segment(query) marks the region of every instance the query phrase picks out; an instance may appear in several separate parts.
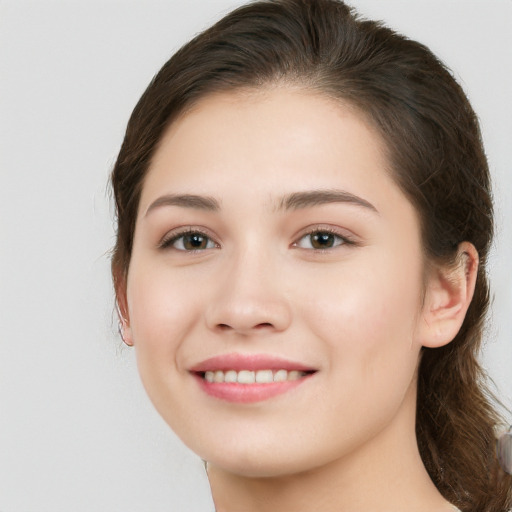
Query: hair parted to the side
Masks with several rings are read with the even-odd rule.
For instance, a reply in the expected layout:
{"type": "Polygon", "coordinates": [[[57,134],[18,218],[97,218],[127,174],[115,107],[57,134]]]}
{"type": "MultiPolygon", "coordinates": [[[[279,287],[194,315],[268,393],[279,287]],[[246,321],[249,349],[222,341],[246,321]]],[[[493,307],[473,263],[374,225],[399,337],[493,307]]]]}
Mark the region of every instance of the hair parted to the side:
{"type": "Polygon", "coordinates": [[[151,159],[165,130],[173,120],[205,96],[214,92],[290,84],[316,91],[354,106],[379,130],[388,150],[389,172],[420,214],[426,259],[435,262],[452,262],[460,242],[469,241],[476,247],[480,260],[475,294],[460,332],[452,342],[441,348],[423,350],[419,371],[417,419],[417,438],[423,461],[432,479],[442,494],[464,512],[505,512],[512,508],[512,479],[500,469],[495,452],[495,429],[500,420],[485,384],[485,375],[478,361],[484,321],[489,301],[486,262],[493,232],[493,216],[488,167],[482,145],[477,119],[463,91],[448,71],[425,46],[401,36],[377,22],[362,20],[340,0],[276,0],[254,2],[235,10],[184,46],[167,62],[153,80],[134,109],[112,176],[118,226],[112,269],[116,293],[124,287],[129,265],[140,194],[151,159]]]}

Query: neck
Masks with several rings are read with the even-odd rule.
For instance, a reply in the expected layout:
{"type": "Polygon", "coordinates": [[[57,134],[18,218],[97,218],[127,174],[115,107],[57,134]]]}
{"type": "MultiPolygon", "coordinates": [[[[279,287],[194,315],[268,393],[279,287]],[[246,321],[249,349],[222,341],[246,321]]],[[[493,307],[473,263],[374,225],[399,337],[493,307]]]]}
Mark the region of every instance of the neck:
{"type": "Polygon", "coordinates": [[[393,422],[372,439],[348,455],[317,468],[290,475],[261,478],[254,478],[228,472],[214,465],[208,465],[208,475],[217,512],[256,512],[274,510],[305,512],[316,510],[343,512],[362,512],[378,510],[382,512],[444,512],[453,510],[436,489],[425,469],[418,451],[414,428],[415,412],[415,396],[414,392],[398,413],[393,422]]]}

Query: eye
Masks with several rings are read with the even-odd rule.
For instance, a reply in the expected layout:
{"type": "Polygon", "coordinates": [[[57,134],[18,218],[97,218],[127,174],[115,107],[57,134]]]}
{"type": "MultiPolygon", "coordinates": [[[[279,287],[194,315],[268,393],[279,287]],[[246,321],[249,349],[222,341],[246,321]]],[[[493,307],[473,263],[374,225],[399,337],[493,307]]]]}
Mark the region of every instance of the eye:
{"type": "Polygon", "coordinates": [[[199,251],[209,249],[216,248],[217,244],[209,237],[205,234],[198,231],[186,231],[188,232],[172,235],[168,238],[164,239],[160,245],[160,248],[171,248],[182,251],[199,251]]]}
{"type": "Polygon", "coordinates": [[[322,250],[331,249],[351,242],[346,238],[340,235],[327,230],[315,230],[301,237],[294,245],[297,247],[307,249],[322,250]]]}

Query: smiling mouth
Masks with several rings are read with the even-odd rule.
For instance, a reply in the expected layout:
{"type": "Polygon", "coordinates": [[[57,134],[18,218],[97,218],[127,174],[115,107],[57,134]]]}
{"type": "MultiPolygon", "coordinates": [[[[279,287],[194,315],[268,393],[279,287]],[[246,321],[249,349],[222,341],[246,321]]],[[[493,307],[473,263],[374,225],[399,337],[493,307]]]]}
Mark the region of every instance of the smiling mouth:
{"type": "Polygon", "coordinates": [[[247,385],[256,384],[270,384],[279,382],[296,381],[314,373],[314,370],[308,371],[277,369],[279,370],[263,369],[258,371],[246,370],[242,370],[238,371],[234,370],[217,370],[213,371],[197,372],[197,375],[209,383],[226,383],[247,385]]]}
{"type": "Polygon", "coordinates": [[[262,402],[277,396],[285,394],[306,384],[319,370],[300,363],[266,354],[247,354],[231,353],[212,357],[196,365],[189,370],[196,380],[201,390],[211,397],[236,404],[248,404],[262,402]]]}

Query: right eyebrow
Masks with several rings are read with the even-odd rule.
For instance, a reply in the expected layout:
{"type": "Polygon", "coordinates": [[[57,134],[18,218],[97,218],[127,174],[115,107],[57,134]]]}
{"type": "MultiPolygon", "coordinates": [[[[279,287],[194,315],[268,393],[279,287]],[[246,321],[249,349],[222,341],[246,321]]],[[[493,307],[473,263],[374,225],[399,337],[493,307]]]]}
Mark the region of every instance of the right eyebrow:
{"type": "Polygon", "coordinates": [[[145,213],[145,217],[152,211],[158,208],[166,206],[176,206],[184,208],[196,209],[210,211],[216,211],[220,210],[220,204],[214,197],[189,194],[167,194],[158,198],[150,204],[145,213]]]}
{"type": "Polygon", "coordinates": [[[324,204],[333,203],[345,203],[354,205],[365,208],[375,213],[379,213],[376,207],[366,200],[354,194],[343,190],[333,189],[321,190],[316,190],[296,192],[283,197],[279,204],[278,209],[285,210],[294,210],[311,207],[324,204]]]}

